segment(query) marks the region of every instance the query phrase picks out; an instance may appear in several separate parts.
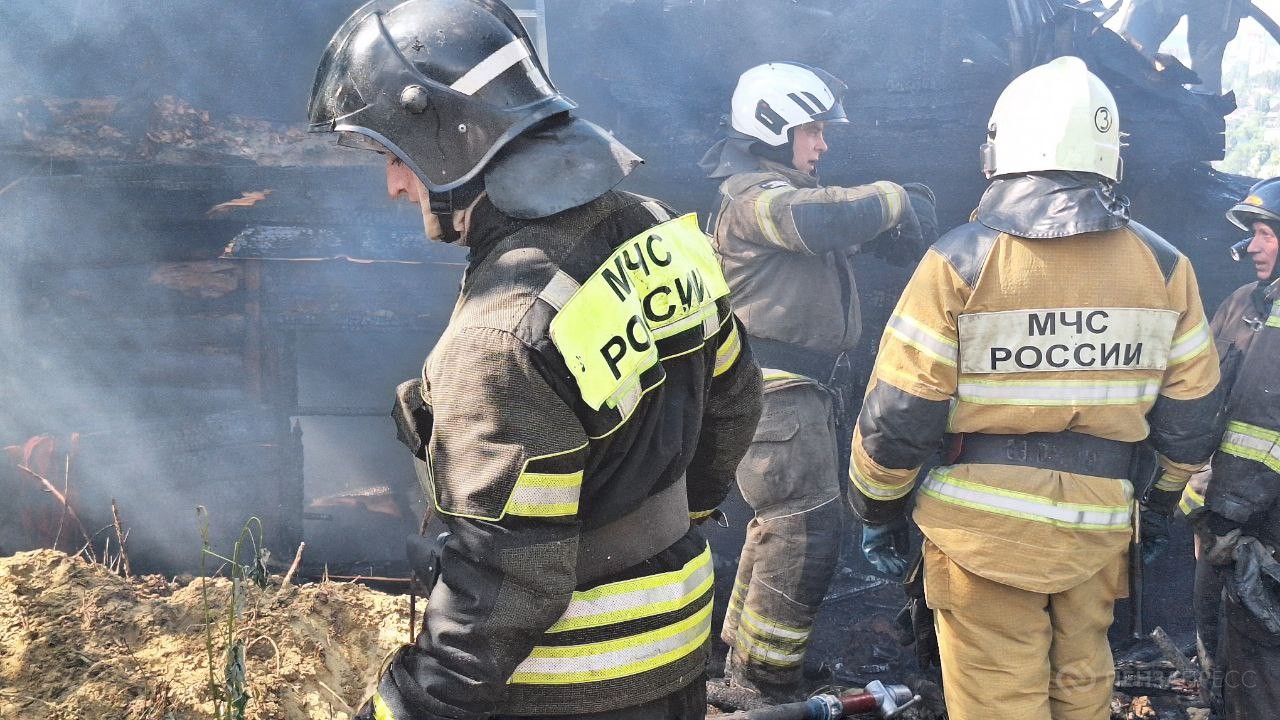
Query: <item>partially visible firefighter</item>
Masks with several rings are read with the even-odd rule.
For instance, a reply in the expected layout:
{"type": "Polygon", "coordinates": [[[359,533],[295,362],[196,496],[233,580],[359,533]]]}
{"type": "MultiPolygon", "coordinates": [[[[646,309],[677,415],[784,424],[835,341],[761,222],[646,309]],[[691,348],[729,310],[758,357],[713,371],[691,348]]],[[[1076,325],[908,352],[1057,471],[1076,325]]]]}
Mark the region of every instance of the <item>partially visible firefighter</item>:
{"type": "Polygon", "coordinates": [[[1192,70],[1199,76],[1201,84],[1192,86],[1193,91],[1215,95],[1222,94],[1222,64],[1226,47],[1236,36],[1241,20],[1250,12],[1251,0],[1128,0],[1120,22],[1120,34],[1151,58],[1155,56],[1163,42],[1178,24],[1184,15],[1187,19],[1187,43],[1192,70]]]}
{"type": "Polygon", "coordinates": [[[913,517],[923,533],[924,594],[935,622],[948,712],[952,720],[1107,719],[1115,672],[1107,637],[1115,599],[1124,596],[1135,487],[1129,477],[1138,444],[1145,440],[1157,451],[1162,472],[1141,500],[1147,513],[1170,514],[1189,476],[1204,465],[1214,448],[1218,369],[1192,266],[1172,245],[1130,218],[1126,199],[1115,193],[1121,173],[1119,117],[1113,95],[1079,58],[1067,56],[1030,70],[1013,80],[994,105],[982,154],[985,174],[992,180],[970,222],[944,235],[927,253],[909,282],[887,326],[854,437],[850,472],[855,510],[873,528],[899,521],[917,485],[917,474],[946,432],[953,434],[945,460],[918,483],[913,517]]]}
{"type": "MultiPolygon", "coordinates": [[[[848,354],[857,344],[862,330],[854,273],[854,255],[867,249],[896,264],[914,263],[935,235],[934,198],[928,187],[883,181],[856,187],[823,187],[816,168],[827,147],[825,134],[830,125],[848,122],[842,102],[846,84],[819,68],[784,61],[755,66],[742,74],[732,95],[728,134],[708,151],[700,164],[710,177],[720,181],[718,206],[709,223],[735,303],[765,377],[764,412],[737,478],[743,497],[753,509],[721,637],[730,647],[725,675],[732,683],[761,693],[767,700],[784,700],[796,693],[815,617],[838,560],[845,520],[838,466],[836,422],[849,400],[848,354]]],[[[899,573],[905,562],[888,546],[873,562],[884,572],[899,573]]]]}
{"type": "Polygon", "coordinates": [[[1280,706],[1280,567],[1275,554],[1280,545],[1280,395],[1280,273],[1276,260],[1280,230],[1280,177],[1259,182],[1228,213],[1228,220],[1252,235],[1232,248],[1233,255],[1248,254],[1257,278],[1237,290],[1220,306],[1211,324],[1222,370],[1223,390],[1227,395],[1226,427],[1208,473],[1198,476],[1184,493],[1181,508],[1198,528],[1195,604],[1198,649],[1212,682],[1212,705],[1225,719],[1270,718],[1280,706]]]}
{"type": "Polygon", "coordinates": [[[728,287],[694,215],[679,217],[660,202],[613,189],[641,160],[602,129],[573,116],[574,103],[554,89],[515,14],[497,0],[378,0],[358,9],[333,36],[318,70],[310,107],[311,130],[338,133],[342,143],[386,153],[388,192],[421,205],[429,236],[469,249],[460,295],[446,330],[426,361],[420,383],[400,392],[412,421],[400,429],[423,467],[424,488],[449,531],[438,557],[417,561],[424,575],[439,567],[420,635],[389,658],[374,693],[357,716],[382,720],[475,719],[488,717],[703,718],[712,606],[712,562],[708,545],[695,526],[725,497],[759,416],[761,377],[728,301],[728,287]]]}

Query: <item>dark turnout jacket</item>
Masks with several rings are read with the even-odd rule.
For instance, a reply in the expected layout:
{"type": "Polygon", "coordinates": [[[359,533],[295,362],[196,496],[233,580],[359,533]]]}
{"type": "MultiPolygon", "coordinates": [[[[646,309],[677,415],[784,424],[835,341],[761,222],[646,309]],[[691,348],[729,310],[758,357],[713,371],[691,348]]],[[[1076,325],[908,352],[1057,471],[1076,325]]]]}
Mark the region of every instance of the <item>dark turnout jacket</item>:
{"type": "Polygon", "coordinates": [[[468,267],[448,328],[424,365],[424,392],[434,416],[429,448],[429,493],[453,535],[444,548],[439,581],[430,596],[422,634],[391,660],[372,702],[376,717],[406,719],[604,712],[663,697],[703,677],[713,605],[710,549],[689,519],[708,515],[725,496],[760,413],[761,375],[733,313],[712,249],[692,216],[676,218],[656,200],[612,191],[584,205],[535,221],[508,217],[483,198],[473,210],[465,242],[470,248],[468,267]]]}

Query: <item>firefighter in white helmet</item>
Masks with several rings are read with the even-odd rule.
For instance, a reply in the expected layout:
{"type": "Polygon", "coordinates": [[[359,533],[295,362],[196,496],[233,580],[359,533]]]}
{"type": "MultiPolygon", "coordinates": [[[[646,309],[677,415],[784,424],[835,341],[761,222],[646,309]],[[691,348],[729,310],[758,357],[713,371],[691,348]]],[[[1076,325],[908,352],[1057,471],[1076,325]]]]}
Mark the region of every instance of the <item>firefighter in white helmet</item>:
{"type": "Polygon", "coordinates": [[[1177,249],[1129,217],[1127,201],[1114,191],[1121,174],[1119,116],[1112,94],[1078,57],[1062,57],[1015,78],[996,102],[983,152],[984,171],[992,180],[970,222],[944,235],[923,258],[889,321],[854,437],[850,471],[855,507],[868,524],[886,524],[900,517],[915,490],[915,519],[924,536],[924,593],[936,625],[948,711],[952,720],[1105,720],[1115,672],[1107,637],[1115,599],[1124,595],[1135,488],[1128,477],[1136,444],[1146,440],[1157,451],[1162,474],[1142,496],[1146,512],[1169,514],[1189,476],[1205,464],[1215,445],[1218,366],[1191,265],[1177,249]],[[947,431],[958,436],[943,464],[918,481],[917,473],[947,431]]]}
{"type": "MultiPolygon", "coordinates": [[[[753,511],[721,637],[730,647],[726,675],[732,683],[760,691],[769,700],[783,700],[796,691],[815,615],[833,574],[844,530],[835,425],[841,395],[831,382],[840,357],[857,345],[862,330],[852,257],[868,245],[892,261],[914,262],[934,236],[933,196],[924,185],[905,187],[886,181],[855,187],[822,187],[815,173],[826,147],[825,130],[832,123],[848,123],[841,100],[845,84],[819,68],[776,61],[743,72],[731,99],[731,131],[709,151],[702,162],[710,177],[721,180],[717,210],[709,225],[731,290],[765,378],[764,412],[747,456],[737,470],[739,487],[753,511]]],[[[890,554],[876,557],[880,569],[897,573],[905,561],[890,554]]]]}

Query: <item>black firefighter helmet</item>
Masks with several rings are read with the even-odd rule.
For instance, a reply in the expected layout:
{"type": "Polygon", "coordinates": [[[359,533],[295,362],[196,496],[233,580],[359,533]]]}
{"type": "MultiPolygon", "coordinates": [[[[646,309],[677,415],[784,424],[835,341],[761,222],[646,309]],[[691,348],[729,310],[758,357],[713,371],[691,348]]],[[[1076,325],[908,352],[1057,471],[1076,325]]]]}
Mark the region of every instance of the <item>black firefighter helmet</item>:
{"type": "Polygon", "coordinates": [[[590,200],[616,185],[641,160],[597,127],[567,114],[577,104],[556,90],[534,52],[534,46],[516,15],[499,0],[372,0],[349,17],[330,40],[318,68],[309,104],[310,131],[340,133],[339,144],[392,153],[412,170],[432,194],[432,207],[484,173],[491,197],[501,210],[522,217],[540,217],[590,200]],[[574,186],[559,191],[544,184],[565,166],[582,168],[574,186]]]}
{"type": "Polygon", "coordinates": [[[1227,219],[1237,226],[1244,230],[1252,232],[1252,223],[1260,221],[1266,222],[1280,233],[1280,177],[1259,181],[1251,187],[1245,198],[1231,208],[1227,213],[1227,219]]]}

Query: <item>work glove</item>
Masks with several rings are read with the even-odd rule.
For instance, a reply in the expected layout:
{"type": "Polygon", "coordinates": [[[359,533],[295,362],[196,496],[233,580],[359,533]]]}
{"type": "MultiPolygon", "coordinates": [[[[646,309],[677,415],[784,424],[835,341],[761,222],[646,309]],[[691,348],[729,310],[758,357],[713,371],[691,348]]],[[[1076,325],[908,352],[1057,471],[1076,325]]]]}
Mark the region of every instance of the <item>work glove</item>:
{"type": "Polygon", "coordinates": [[[1165,554],[1170,541],[1170,526],[1168,514],[1161,512],[1144,501],[1141,505],[1140,518],[1140,533],[1143,564],[1149,564],[1165,554]]]}
{"type": "Polygon", "coordinates": [[[898,225],[882,234],[867,244],[867,248],[877,257],[894,266],[909,266],[915,264],[937,237],[937,225],[933,193],[927,186],[917,183],[908,183],[902,187],[906,192],[908,203],[902,210],[902,216],[898,225]]]}
{"type": "Polygon", "coordinates": [[[924,251],[935,242],[938,236],[938,224],[936,216],[936,197],[929,187],[921,183],[905,183],[903,187],[907,194],[919,225],[921,240],[919,255],[923,255],[924,251]]]}
{"type": "Polygon", "coordinates": [[[880,525],[864,524],[861,543],[862,552],[868,561],[880,572],[888,575],[901,576],[907,568],[907,557],[909,553],[909,537],[907,523],[905,517],[899,517],[891,521],[880,525]]]}

